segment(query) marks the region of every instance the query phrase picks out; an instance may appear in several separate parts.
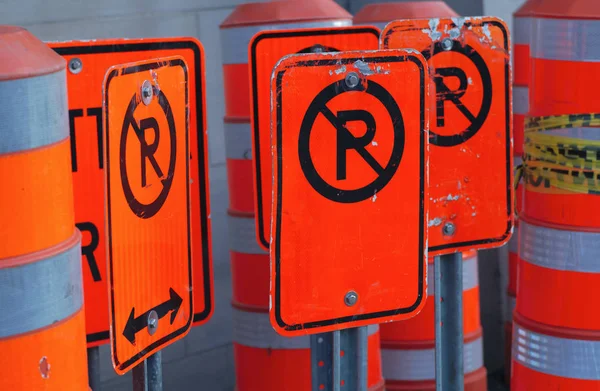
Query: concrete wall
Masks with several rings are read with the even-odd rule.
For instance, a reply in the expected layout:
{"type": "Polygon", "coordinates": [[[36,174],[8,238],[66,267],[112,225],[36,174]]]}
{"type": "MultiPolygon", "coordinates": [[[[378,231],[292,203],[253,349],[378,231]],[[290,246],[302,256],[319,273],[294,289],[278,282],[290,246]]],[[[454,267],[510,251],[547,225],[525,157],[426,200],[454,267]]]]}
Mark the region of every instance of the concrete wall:
{"type": "MultiPolygon", "coordinates": [[[[120,37],[196,36],[205,46],[207,74],[218,75],[207,79],[207,102],[209,137],[215,292],[215,313],[213,319],[205,326],[193,329],[188,337],[164,350],[164,381],[166,390],[202,389],[214,391],[233,390],[234,382],[233,356],[231,342],[231,313],[230,309],[231,289],[225,213],[228,202],[222,121],[224,110],[221,68],[221,55],[218,25],[241,0],[0,0],[0,24],[14,24],[24,26],[43,40],[63,40],[120,37]]],[[[496,252],[482,254],[480,273],[482,308],[482,322],[485,328],[486,364],[491,371],[498,370],[502,364],[502,312],[499,307],[505,288],[502,278],[503,268],[496,252]]],[[[521,0],[446,0],[461,15],[491,14],[500,16],[509,22],[511,11],[517,7],[521,0]]],[[[117,377],[112,369],[108,349],[104,346],[101,350],[101,370],[104,390],[131,390],[130,376],[117,377]]],[[[353,13],[372,0],[336,0],[353,13]]]]}

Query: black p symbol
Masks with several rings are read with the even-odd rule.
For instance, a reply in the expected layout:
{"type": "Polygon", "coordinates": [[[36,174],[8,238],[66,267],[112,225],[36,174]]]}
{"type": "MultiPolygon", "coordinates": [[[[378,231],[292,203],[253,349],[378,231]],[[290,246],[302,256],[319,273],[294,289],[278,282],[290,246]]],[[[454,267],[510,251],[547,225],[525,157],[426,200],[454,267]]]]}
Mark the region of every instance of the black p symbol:
{"type": "Polygon", "coordinates": [[[441,127],[445,125],[445,109],[444,107],[445,101],[450,101],[468,118],[470,122],[474,122],[475,118],[459,99],[465,94],[468,87],[468,80],[466,74],[462,69],[454,67],[449,67],[447,68],[438,68],[434,76],[434,80],[436,87],[436,104],[437,126],[441,127]],[[444,81],[446,77],[456,77],[459,81],[459,86],[456,90],[451,90],[444,81]]]}
{"type": "Polygon", "coordinates": [[[350,110],[338,112],[339,126],[336,126],[337,130],[337,180],[341,180],[346,179],[347,169],[347,157],[346,152],[350,149],[356,150],[363,159],[379,174],[383,172],[383,168],[366,149],[366,146],[371,143],[375,135],[376,125],[375,120],[372,114],[364,110],[350,110]],[[362,121],[366,126],[366,132],[360,137],[356,137],[346,128],[346,124],[353,121],[362,121]]]}
{"type": "Polygon", "coordinates": [[[142,187],[145,187],[147,183],[146,170],[146,160],[148,160],[158,177],[162,179],[163,175],[162,171],[159,166],[154,155],[155,154],[159,144],[159,127],[155,118],[151,117],[140,121],[140,128],[133,126],[140,143],[141,169],[141,183],[142,187]],[[146,129],[152,129],[154,134],[154,141],[149,145],[146,138],[146,129]]]}

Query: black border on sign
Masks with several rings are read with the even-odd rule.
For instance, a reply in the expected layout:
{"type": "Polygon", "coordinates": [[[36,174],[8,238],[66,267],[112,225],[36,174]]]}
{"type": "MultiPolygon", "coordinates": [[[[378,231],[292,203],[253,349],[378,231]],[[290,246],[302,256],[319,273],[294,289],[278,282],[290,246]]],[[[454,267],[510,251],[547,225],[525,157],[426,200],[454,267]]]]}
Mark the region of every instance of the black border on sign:
{"type": "MultiPolygon", "coordinates": [[[[510,99],[510,58],[505,61],[505,70],[504,74],[505,80],[505,115],[506,129],[505,133],[506,151],[506,172],[507,204],[507,227],[505,233],[499,237],[454,243],[450,243],[428,248],[431,252],[449,249],[457,249],[463,247],[480,245],[485,244],[500,243],[510,236],[513,226],[512,214],[513,214],[511,198],[512,192],[511,178],[512,170],[510,162],[511,160],[511,151],[510,147],[511,139],[511,122],[510,99]]],[[[508,39],[508,35],[504,25],[496,21],[483,21],[481,25],[491,25],[500,29],[504,38],[504,49],[509,51],[508,39]]],[[[386,34],[383,38],[384,48],[388,47],[389,36],[393,30],[388,30],[386,34]]],[[[471,22],[466,22],[465,26],[471,26],[476,24],[471,22]]],[[[406,29],[405,31],[418,30],[416,29],[406,29]]]]}
{"type": "MultiPolygon", "coordinates": [[[[105,166],[106,174],[106,211],[105,215],[107,227],[107,240],[110,286],[114,285],[113,277],[112,230],[112,221],[110,191],[110,175],[109,120],[109,86],[112,79],[117,76],[139,73],[165,66],[182,68],[184,72],[186,85],[188,81],[188,73],[186,65],[182,59],[173,59],[166,61],[156,61],[128,67],[114,69],[107,75],[104,90],[105,138],[106,142],[105,146],[106,162],[105,166]]],[[[111,339],[114,365],[121,370],[126,370],[147,354],[155,351],[160,347],[188,330],[193,322],[193,316],[191,315],[185,325],[149,345],[132,357],[123,362],[118,359],[116,338],[111,339]]],[[[190,181],[186,179],[187,217],[187,235],[188,243],[191,244],[191,206],[190,181]]],[[[189,178],[189,105],[186,105],[185,111],[186,115],[185,140],[186,144],[185,152],[186,172],[186,178],[189,178]]],[[[114,333],[120,332],[116,329],[114,295],[113,290],[109,289],[110,295],[111,327],[114,333]]],[[[193,286],[192,259],[192,252],[191,245],[188,245],[188,274],[189,286],[193,286]]],[[[193,314],[193,290],[189,290],[189,313],[193,314]]],[[[185,94],[185,101],[189,103],[189,92],[186,87],[185,94]]]]}
{"type": "Polygon", "coordinates": [[[258,97],[256,52],[258,44],[265,39],[310,37],[320,35],[350,35],[366,33],[373,33],[378,40],[380,36],[379,30],[372,27],[364,27],[349,29],[344,28],[336,29],[323,29],[303,31],[303,30],[296,31],[276,32],[265,31],[260,33],[253,40],[251,44],[251,75],[252,111],[254,119],[252,130],[253,143],[254,147],[255,181],[255,185],[257,197],[256,208],[256,214],[258,234],[260,242],[266,249],[269,249],[270,241],[266,236],[268,234],[264,225],[262,202],[263,197],[262,190],[262,182],[261,171],[259,127],[258,120],[259,116],[258,97]]]}
{"type": "MultiPolygon", "coordinates": [[[[194,89],[191,93],[196,93],[196,127],[198,135],[198,142],[197,151],[198,157],[200,205],[201,235],[202,243],[209,243],[208,226],[208,209],[207,200],[202,195],[207,194],[206,181],[206,168],[205,159],[207,154],[204,137],[204,104],[201,50],[194,40],[183,40],[181,41],[153,42],[123,43],[115,45],[92,45],[81,42],[82,46],[76,47],[57,47],[51,48],[61,56],[135,52],[186,49],[191,50],[194,54],[194,62],[193,66],[196,77],[194,89]]],[[[208,244],[202,247],[202,264],[204,280],[204,311],[194,314],[193,323],[203,321],[208,317],[212,310],[210,259],[208,244]]],[[[87,334],[87,343],[106,342],[110,339],[110,334],[108,330],[100,332],[87,334]]]]}
{"type": "MultiPolygon", "coordinates": [[[[424,260],[425,203],[424,197],[425,187],[425,146],[428,135],[425,129],[425,73],[423,65],[419,59],[413,55],[404,56],[385,56],[369,58],[369,62],[377,63],[384,62],[402,62],[409,61],[415,63],[419,69],[421,90],[420,95],[420,130],[421,134],[420,149],[420,171],[419,224],[418,295],[415,303],[409,307],[348,316],[298,324],[288,325],[281,317],[280,299],[281,291],[280,265],[282,205],[282,193],[281,189],[282,183],[282,125],[282,80],[286,70],[278,71],[276,78],[277,102],[276,106],[277,132],[277,190],[277,199],[275,245],[275,293],[274,304],[275,318],[279,326],[288,331],[317,328],[337,324],[347,323],[353,321],[367,320],[407,313],[415,310],[422,303],[424,290],[424,260]]],[[[352,58],[300,61],[294,65],[299,67],[318,66],[328,66],[340,64],[346,65],[365,58],[355,57],[352,58]]]]}

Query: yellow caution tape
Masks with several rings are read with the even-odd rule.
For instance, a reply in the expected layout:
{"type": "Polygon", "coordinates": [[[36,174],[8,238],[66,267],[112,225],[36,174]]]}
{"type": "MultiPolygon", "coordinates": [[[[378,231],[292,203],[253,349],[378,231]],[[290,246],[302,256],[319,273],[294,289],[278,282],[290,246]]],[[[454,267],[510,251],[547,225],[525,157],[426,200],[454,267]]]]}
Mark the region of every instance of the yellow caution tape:
{"type": "Polygon", "coordinates": [[[585,127],[592,128],[597,127],[600,135],[600,113],[584,114],[538,117],[527,118],[525,126],[525,141],[523,161],[523,177],[528,178],[537,178],[541,179],[550,186],[565,191],[586,194],[600,194],[600,141],[583,139],[546,133],[553,130],[585,127]]]}

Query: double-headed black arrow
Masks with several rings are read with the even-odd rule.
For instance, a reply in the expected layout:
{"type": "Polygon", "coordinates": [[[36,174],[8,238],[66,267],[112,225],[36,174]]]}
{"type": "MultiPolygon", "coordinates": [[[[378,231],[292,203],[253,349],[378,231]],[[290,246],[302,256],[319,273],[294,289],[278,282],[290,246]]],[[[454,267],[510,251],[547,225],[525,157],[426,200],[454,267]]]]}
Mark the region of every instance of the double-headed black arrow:
{"type": "Polygon", "coordinates": [[[142,330],[144,330],[148,325],[148,318],[151,311],[155,311],[159,319],[161,319],[171,311],[170,324],[174,324],[173,323],[183,300],[172,288],[169,288],[169,292],[170,298],[166,301],[153,308],[150,309],[136,318],[135,315],[135,307],[132,308],[130,315],[123,331],[123,335],[132,345],[135,344],[135,335],[142,330]]]}

